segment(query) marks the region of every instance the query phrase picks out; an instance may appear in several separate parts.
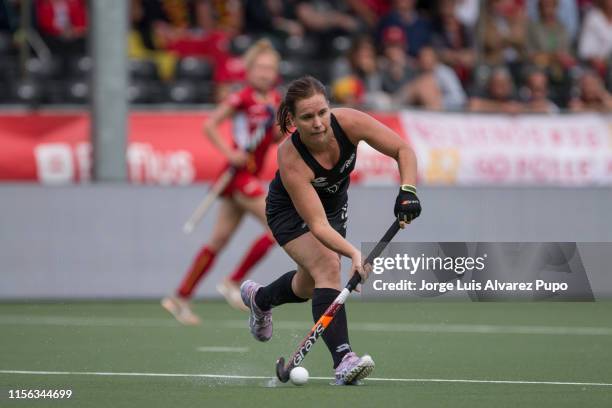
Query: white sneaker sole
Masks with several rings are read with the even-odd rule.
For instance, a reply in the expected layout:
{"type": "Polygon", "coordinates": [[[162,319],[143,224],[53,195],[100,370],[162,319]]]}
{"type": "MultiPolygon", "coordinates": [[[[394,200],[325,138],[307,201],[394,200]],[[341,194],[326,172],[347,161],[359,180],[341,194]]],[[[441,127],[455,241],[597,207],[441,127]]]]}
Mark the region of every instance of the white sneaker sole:
{"type": "Polygon", "coordinates": [[[372,373],[376,365],[370,355],[365,354],[360,359],[360,363],[348,372],[347,373],[344,380],[345,384],[349,384],[366,378],[372,373]]]}

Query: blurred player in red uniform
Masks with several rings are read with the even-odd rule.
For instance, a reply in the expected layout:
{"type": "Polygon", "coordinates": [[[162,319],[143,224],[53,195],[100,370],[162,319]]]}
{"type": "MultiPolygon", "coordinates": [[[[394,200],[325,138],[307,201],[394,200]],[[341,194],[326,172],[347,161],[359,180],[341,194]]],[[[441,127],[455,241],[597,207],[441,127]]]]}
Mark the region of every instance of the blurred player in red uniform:
{"type": "Polygon", "coordinates": [[[247,85],[241,90],[231,95],[214,110],[204,127],[205,132],[211,142],[228,160],[227,167],[234,166],[237,170],[233,178],[220,195],[221,203],[219,213],[211,237],[196,256],[175,294],[162,300],[162,306],[170,312],[181,323],[189,325],[200,324],[200,319],[191,309],[189,302],[197,285],[213,265],[215,258],[225,246],[237,228],[244,214],[249,212],[264,226],[265,232],[255,240],[241,262],[233,273],[217,286],[217,289],[233,307],[245,310],[245,306],[240,297],[239,285],[245,276],[265,255],[275,243],[266,221],[265,212],[265,200],[266,192],[258,176],[262,168],[266,152],[272,143],[279,141],[281,135],[275,122],[275,112],[281,98],[275,87],[278,77],[279,55],[268,40],[259,40],[244,55],[245,64],[247,71],[247,85]],[[229,117],[233,118],[233,140],[230,145],[222,138],[218,130],[219,125],[229,117]]]}

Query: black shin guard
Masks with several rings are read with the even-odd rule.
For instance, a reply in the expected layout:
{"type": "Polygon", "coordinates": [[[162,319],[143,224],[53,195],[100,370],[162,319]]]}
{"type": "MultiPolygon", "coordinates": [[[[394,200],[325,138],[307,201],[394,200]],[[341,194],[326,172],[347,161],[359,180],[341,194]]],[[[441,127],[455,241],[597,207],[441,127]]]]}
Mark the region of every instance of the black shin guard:
{"type": "Polygon", "coordinates": [[[268,285],[260,289],[255,296],[255,302],[259,308],[263,311],[269,310],[273,307],[288,303],[299,303],[308,301],[308,299],[304,299],[297,296],[292,290],[291,283],[296,272],[295,270],[286,273],[268,285]]]}
{"type": "MultiPolygon", "coordinates": [[[[322,335],[324,341],[332,355],[334,363],[334,369],[338,366],[345,354],[351,351],[348,334],[347,319],[344,304],[337,312],[333,320],[325,330],[322,335]]],[[[330,288],[315,288],[313,293],[312,302],[312,313],[314,321],[316,322],[338,295],[340,293],[338,290],[330,288]]]]}

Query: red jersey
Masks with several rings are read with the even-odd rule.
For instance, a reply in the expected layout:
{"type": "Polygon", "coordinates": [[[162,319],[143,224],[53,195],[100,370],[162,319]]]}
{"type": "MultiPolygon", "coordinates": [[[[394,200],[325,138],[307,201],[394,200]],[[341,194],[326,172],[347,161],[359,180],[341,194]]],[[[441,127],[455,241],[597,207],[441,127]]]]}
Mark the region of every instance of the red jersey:
{"type": "Polygon", "coordinates": [[[59,2],[55,2],[50,0],[41,0],[36,3],[36,13],[38,25],[43,34],[54,36],[59,36],[67,31],[72,30],[78,33],[85,33],[88,23],[87,8],[84,0],[67,0],[59,2]]]}
{"type": "Polygon", "coordinates": [[[270,91],[268,101],[262,101],[257,98],[255,89],[250,86],[246,86],[242,90],[230,95],[226,101],[236,110],[233,121],[233,142],[235,147],[246,150],[250,147],[254,147],[252,154],[253,159],[247,164],[246,169],[249,173],[257,175],[262,170],[266,153],[273,141],[274,133],[275,114],[281,100],[280,94],[275,90],[270,91]]]}

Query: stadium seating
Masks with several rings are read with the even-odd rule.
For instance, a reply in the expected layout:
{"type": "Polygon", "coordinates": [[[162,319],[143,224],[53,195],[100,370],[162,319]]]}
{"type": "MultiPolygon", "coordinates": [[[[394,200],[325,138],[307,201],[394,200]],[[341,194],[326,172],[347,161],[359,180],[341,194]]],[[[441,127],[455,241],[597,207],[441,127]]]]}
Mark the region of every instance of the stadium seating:
{"type": "Polygon", "coordinates": [[[129,73],[131,78],[135,80],[150,81],[158,80],[159,78],[156,65],[152,61],[148,60],[140,59],[130,59],[128,65],[129,73]]]}
{"type": "Polygon", "coordinates": [[[213,67],[210,63],[203,59],[194,57],[186,57],[179,60],[176,67],[176,76],[177,80],[212,80],[213,67]]]}
{"type": "Polygon", "coordinates": [[[20,103],[28,105],[36,105],[43,101],[43,90],[40,82],[30,79],[25,80],[18,80],[12,84],[10,95],[10,101],[16,103],[20,103]]]}

